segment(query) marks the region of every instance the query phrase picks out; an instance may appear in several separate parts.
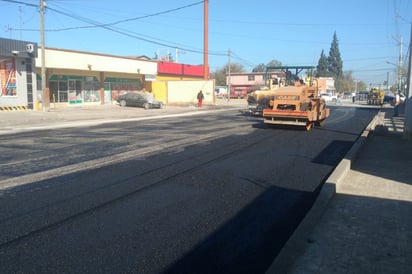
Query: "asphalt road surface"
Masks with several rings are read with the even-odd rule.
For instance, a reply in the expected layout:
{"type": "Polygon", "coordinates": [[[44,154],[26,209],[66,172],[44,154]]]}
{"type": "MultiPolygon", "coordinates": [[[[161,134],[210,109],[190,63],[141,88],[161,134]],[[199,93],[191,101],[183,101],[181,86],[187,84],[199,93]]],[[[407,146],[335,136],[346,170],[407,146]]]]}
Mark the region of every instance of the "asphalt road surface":
{"type": "Polygon", "coordinates": [[[264,273],[313,202],[322,184],[378,110],[344,107],[332,107],[332,113],[323,127],[308,131],[289,127],[274,128],[264,125],[261,118],[243,115],[234,110],[196,116],[122,123],[76,128],[29,132],[3,136],[0,145],[1,154],[0,193],[0,273],[63,273],[97,272],[102,273],[264,273]]]}

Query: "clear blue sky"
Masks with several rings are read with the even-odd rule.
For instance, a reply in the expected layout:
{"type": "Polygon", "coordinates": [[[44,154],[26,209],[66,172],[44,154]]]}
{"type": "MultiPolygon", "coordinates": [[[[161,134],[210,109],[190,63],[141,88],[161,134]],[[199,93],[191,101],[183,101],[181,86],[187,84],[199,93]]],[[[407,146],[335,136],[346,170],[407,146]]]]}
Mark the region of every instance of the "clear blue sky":
{"type": "MultiPolygon", "coordinates": [[[[382,83],[386,80],[388,72],[390,83],[396,78],[396,66],[388,63],[398,63],[401,36],[403,40],[403,58],[405,62],[409,47],[412,15],[412,0],[347,0],[343,1],[310,0],[283,1],[271,0],[248,1],[230,0],[209,0],[209,63],[212,72],[228,63],[228,50],[232,50],[231,62],[241,63],[247,72],[260,63],[266,64],[273,59],[281,61],[283,65],[317,65],[322,48],[328,56],[334,32],[337,34],[344,71],[352,71],[355,79],[363,80],[367,83],[382,83]]],[[[169,52],[176,58],[176,48],[180,48],[178,55],[178,62],[193,64],[203,64],[203,1],[193,0],[176,0],[172,1],[158,0],[145,1],[133,0],[48,0],[45,18],[46,46],[59,48],[129,56],[145,55],[153,58],[157,51],[163,56],[169,52]]],[[[40,43],[39,27],[40,23],[38,7],[40,0],[0,0],[0,37],[18,39],[40,43]]]]}

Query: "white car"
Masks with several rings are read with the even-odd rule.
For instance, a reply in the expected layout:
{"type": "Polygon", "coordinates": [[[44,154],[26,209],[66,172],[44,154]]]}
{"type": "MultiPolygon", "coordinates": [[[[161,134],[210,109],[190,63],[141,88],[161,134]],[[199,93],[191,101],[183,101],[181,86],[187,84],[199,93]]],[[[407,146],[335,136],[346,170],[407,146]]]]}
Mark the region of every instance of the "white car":
{"type": "Polygon", "coordinates": [[[337,98],[337,96],[332,94],[333,93],[323,93],[322,95],[321,93],[321,98],[322,98],[327,102],[336,102],[337,98]]]}

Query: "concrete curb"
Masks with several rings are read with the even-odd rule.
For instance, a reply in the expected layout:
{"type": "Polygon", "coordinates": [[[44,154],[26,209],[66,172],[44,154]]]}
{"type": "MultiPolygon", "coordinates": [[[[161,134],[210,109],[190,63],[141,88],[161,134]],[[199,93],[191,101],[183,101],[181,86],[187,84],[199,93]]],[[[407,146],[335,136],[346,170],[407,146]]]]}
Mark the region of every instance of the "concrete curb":
{"type": "Polygon", "coordinates": [[[309,236],[325,211],[330,201],[339,190],[344,179],[350,169],[352,164],[356,159],[362,147],[370,134],[374,131],[376,126],[383,125],[384,112],[379,111],[364,130],[347,153],[327,179],[312,207],[301,222],[266,272],[267,274],[278,273],[288,273],[293,265],[296,259],[303,255],[305,250],[305,244],[310,241],[309,236]]]}

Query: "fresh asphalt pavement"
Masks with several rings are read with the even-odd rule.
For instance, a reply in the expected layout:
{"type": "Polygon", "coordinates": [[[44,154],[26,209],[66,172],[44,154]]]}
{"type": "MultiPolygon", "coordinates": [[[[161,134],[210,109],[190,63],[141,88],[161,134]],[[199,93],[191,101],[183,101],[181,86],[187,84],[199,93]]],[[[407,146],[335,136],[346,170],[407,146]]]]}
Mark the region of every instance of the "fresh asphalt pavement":
{"type": "Polygon", "coordinates": [[[374,119],[345,158],[331,175],[314,205],[269,269],[266,273],[383,273],[412,273],[412,196],[412,141],[403,138],[405,116],[393,117],[393,110],[385,107],[374,119]]]}
{"type": "MultiPolygon", "coordinates": [[[[392,117],[392,108],[384,108],[365,136],[359,136],[360,144],[350,162],[349,168],[344,172],[336,170],[342,174],[334,181],[330,179],[332,186],[326,184],[322,192],[327,193],[322,195],[271,266],[267,273],[412,273],[412,245],[408,244],[412,239],[411,229],[412,225],[412,189],[411,182],[412,174],[411,167],[412,143],[402,138],[404,116],[392,117]]],[[[75,126],[107,121],[146,119],[163,115],[196,115],[198,111],[223,110],[227,107],[241,109],[247,107],[244,102],[232,100],[197,110],[194,106],[169,106],[163,110],[121,109],[114,105],[69,107],[58,106],[46,112],[1,112],[0,134],[8,134],[15,132],[62,126],[75,126]],[[101,108],[105,109],[103,116],[101,108]]]]}

